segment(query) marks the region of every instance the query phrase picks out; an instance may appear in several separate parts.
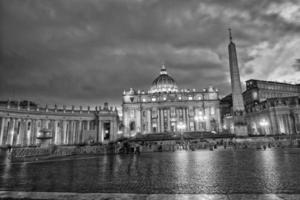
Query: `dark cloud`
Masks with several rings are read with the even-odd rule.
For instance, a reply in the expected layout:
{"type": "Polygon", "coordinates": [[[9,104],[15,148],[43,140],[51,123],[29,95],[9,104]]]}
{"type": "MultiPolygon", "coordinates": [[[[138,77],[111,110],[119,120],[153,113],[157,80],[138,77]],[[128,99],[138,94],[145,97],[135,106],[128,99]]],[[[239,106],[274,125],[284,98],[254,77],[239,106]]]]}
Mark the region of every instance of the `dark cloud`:
{"type": "Polygon", "coordinates": [[[46,0],[42,1],[26,0],[1,0],[0,39],[1,72],[0,77],[0,98],[29,98],[40,103],[57,104],[101,104],[105,101],[109,101],[115,104],[120,104],[122,91],[131,87],[147,90],[159,72],[161,63],[166,63],[169,72],[181,87],[201,89],[211,85],[219,88],[222,94],[229,93],[229,77],[227,45],[228,41],[227,28],[231,26],[237,47],[242,79],[252,78],[265,79],[265,72],[270,73],[269,77],[274,78],[278,77],[282,74],[292,77],[297,69],[292,67],[287,71],[277,71],[282,65],[289,65],[286,61],[296,59],[292,52],[299,52],[299,43],[298,34],[300,29],[299,4],[298,0],[280,1],[213,0],[200,1],[196,0],[168,0],[164,1],[154,0],[46,0]],[[285,60],[280,57],[281,52],[286,52],[285,60]]]}

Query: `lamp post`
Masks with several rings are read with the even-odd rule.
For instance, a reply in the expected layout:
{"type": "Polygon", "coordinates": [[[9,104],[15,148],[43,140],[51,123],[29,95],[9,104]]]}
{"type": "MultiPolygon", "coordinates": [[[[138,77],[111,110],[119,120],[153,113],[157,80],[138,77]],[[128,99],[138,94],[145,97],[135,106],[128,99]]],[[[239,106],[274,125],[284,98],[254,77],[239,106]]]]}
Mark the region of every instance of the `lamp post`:
{"type": "Polygon", "coordinates": [[[183,131],[184,131],[186,127],[185,123],[181,122],[180,121],[177,125],[177,129],[180,131],[181,141],[181,142],[183,146],[183,131]]]}
{"type": "Polygon", "coordinates": [[[268,121],[267,121],[264,119],[262,119],[259,123],[262,128],[263,126],[264,134],[265,136],[266,134],[266,128],[269,124],[268,121]]]}

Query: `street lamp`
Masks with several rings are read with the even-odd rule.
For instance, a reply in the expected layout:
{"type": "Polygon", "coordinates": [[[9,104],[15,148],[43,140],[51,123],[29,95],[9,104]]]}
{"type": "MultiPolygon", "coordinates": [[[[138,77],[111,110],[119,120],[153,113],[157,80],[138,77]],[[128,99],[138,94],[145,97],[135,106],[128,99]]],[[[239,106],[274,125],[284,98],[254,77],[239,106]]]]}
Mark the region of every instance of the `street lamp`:
{"type": "Polygon", "coordinates": [[[267,121],[264,119],[262,119],[259,123],[262,128],[263,126],[263,130],[264,130],[266,136],[266,128],[269,124],[268,121],[267,121]]]}

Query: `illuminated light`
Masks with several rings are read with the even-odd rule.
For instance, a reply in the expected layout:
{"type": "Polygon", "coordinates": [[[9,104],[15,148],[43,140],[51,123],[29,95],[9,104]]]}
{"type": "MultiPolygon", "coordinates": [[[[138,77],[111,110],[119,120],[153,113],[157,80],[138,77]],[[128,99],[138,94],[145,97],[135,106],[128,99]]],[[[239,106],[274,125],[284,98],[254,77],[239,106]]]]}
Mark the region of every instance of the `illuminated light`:
{"type": "Polygon", "coordinates": [[[259,99],[258,98],[257,90],[256,92],[255,90],[252,94],[252,98],[255,100],[259,99]]]}
{"type": "Polygon", "coordinates": [[[201,114],[195,116],[194,119],[195,121],[199,121],[203,122],[207,120],[209,118],[207,116],[203,116],[202,113],[198,112],[201,114]]]}
{"type": "Polygon", "coordinates": [[[188,97],[189,100],[193,100],[193,98],[192,97],[188,97]]]}
{"type": "Polygon", "coordinates": [[[156,98],[152,98],[152,101],[156,101],[156,98]]]}
{"type": "Polygon", "coordinates": [[[177,128],[180,130],[184,130],[186,127],[185,123],[181,122],[180,121],[177,125],[177,128]]]}
{"type": "Polygon", "coordinates": [[[146,102],[146,99],[142,99],[143,102],[146,102]]]}
{"type": "Polygon", "coordinates": [[[122,134],[124,132],[120,130],[119,129],[118,134],[122,134]]]}
{"type": "Polygon", "coordinates": [[[166,97],[163,97],[163,100],[166,100],[166,97]]]}
{"type": "Polygon", "coordinates": [[[180,97],[182,96],[178,97],[179,100],[183,99],[180,97]]]}
{"type": "Polygon", "coordinates": [[[259,122],[260,126],[265,127],[269,125],[269,123],[264,119],[263,119],[259,122]]]}

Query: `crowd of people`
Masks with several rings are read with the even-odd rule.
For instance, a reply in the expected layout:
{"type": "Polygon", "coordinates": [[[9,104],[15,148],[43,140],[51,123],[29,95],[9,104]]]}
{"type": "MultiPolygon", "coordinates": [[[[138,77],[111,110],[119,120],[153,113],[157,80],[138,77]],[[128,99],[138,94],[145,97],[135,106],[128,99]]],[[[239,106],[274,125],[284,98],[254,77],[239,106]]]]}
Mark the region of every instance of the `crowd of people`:
{"type": "Polygon", "coordinates": [[[242,149],[248,149],[265,150],[268,148],[275,148],[300,147],[300,141],[292,141],[285,139],[280,140],[276,140],[273,138],[264,139],[219,139],[193,140],[155,141],[128,141],[118,144],[117,153],[134,154],[139,154],[142,152],[154,152],[177,151],[185,151],[206,150],[229,149],[235,150],[242,149]]]}

